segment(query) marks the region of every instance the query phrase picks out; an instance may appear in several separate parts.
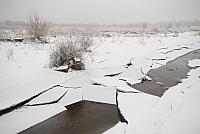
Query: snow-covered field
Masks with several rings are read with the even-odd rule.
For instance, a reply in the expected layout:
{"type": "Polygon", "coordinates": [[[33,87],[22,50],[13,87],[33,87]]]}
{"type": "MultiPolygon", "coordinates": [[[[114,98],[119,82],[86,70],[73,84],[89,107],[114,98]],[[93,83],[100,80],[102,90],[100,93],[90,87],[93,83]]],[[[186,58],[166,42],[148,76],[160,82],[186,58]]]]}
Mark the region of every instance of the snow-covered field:
{"type": "MultiPolygon", "coordinates": [[[[116,88],[125,91],[137,91],[126,84],[127,81],[132,84],[140,82],[144,74],[141,73],[141,69],[145,74],[151,69],[164,65],[169,61],[189,52],[200,48],[200,37],[195,35],[195,32],[179,33],[176,37],[171,34],[163,34],[151,35],[145,34],[141,36],[136,35],[128,36],[116,35],[112,37],[93,37],[94,45],[90,48],[91,52],[84,54],[86,70],[66,73],[59,72],[48,68],[49,56],[52,49],[56,44],[52,43],[46,44],[40,44],[28,43],[30,44],[7,42],[0,42],[0,109],[4,109],[31,97],[55,85],[62,85],[48,91],[29,102],[27,106],[22,107],[9,113],[0,116],[0,127],[1,133],[14,133],[19,132],[36,124],[56,114],[66,110],[65,106],[81,100],[88,100],[116,104],[115,99],[116,88]],[[67,91],[66,95],[56,104],[37,106],[33,107],[28,105],[53,101],[63,95],[67,91]],[[113,77],[105,77],[105,75],[114,74],[121,73],[113,77]],[[126,65],[131,62],[131,66],[126,65]],[[98,86],[93,84],[98,82],[98,86]]],[[[193,134],[200,133],[198,126],[200,118],[200,109],[198,106],[200,93],[198,90],[200,86],[200,69],[198,68],[189,72],[189,77],[176,86],[169,89],[161,98],[143,93],[132,94],[120,93],[118,97],[119,107],[123,115],[128,121],[128,125],[119,123],[105,133],[131,133],[139,133],[143,134],[148,133],[164,133],[169,134],[174,133],[189,133],[193,134]]],[[[200,66],[200,60],[193,60],[189,62],[189,66],[200,66]]]]}

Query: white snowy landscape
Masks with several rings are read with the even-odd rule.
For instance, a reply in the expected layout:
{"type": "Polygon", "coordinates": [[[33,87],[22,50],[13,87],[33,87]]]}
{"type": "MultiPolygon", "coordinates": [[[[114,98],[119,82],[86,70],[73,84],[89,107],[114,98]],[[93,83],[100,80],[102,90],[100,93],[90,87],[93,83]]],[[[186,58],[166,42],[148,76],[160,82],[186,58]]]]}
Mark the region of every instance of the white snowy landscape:
{"type": "Polygon", "coordinates": [[[0,134],[97,134],[101,133],[106,134],[200,134],[200,13],[200,0],[77,0],[0,0],[0,134]]]}
{"type": "MultiPolygon", "coordinates": [[[[161,98],[159,97],[141,92],[129,86],[127,83],[133,84],[141,82],[141,78],[146,77],[145,75],[151,69],[166,65],[167,62],[172,60],[187,53],[200,48],[200,37],[197,32],[188,32],[178,33],[175,37],[173,33],[157,34],[153,35],[147,34],[134,34],[130,35],[124,34],[110,33],[112,37],[92,37],[93,45],[89,47],[89,51],[84,54],[85,70],[79,71],[71,71],[64,73],[48,67],[50,53],[56,46],[58,41],[66,37],[51,38],[50,42],[45,44],[16,42],[0,42],[0,109],[4,109],[29,98],[55,85],[59,85],[32,100],[23,106],[1,116],[0,117],[0,127],[1,133],[16,133],[26,129],[55,115],[67,109],[64,106],[83,100],[87,100],[112,104],[116,104],[116,89],[129,92],[133,91],[136,93],[118,93],[118,105],[121,112],[124,117],[128,122],[128,124],[120,122],[112,128],[105,132],[110,134],[123,133],[135,133],[140,134],[149,133],[170,134],[174,133],[195,134],[200,133],[199,122],[200,116],[199,99],[200,93],[199,89],[200,85],[200,68],[192,69],[188,74],[188,78],[181,80],[182,82],[175,86],[168,89],[161,98]],[[28,105],[48,102],[56,100],[66,92],[64,96],[58,103],[39,106],[30,106],[28,105]],[[111,77],[105,77],[105,75],[114,74],[118,75],[111,77]],[[139,42],[142,35],[144,39],[144,43],[139,42]],[[126,67],[128,62],[132,62],[132,66],[126,67]],[[154,59],[165,59],[163,60],[152,60],[154,59]],[[93,84],[98,82],[98,86],[93,84]]],[[[194,59],[189,61],[188,65],[191,67],[200,67],[200,59],[194,59]]]]}

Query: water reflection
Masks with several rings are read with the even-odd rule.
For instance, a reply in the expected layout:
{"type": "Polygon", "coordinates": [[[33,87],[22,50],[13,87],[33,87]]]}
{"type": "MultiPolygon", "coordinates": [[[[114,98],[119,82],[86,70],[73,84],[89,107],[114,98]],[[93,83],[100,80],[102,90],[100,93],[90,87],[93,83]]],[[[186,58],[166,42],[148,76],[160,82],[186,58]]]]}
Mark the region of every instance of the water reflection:
{"type": "Polygon", "coordinates": [[[68,134],[93,134],[100,133],[104,132],[118,123],[119,119],[118,114],[118,110],[116,105],[101,103],[89,101],[81,101],[74,104],[65,107],[68,109],[40,123],[21,132],[20,131],[21,134],[32,133],[39,133],[43,134],[45,133],[52,134],[56,133],[63,134],[61,133],[68,134]]]}

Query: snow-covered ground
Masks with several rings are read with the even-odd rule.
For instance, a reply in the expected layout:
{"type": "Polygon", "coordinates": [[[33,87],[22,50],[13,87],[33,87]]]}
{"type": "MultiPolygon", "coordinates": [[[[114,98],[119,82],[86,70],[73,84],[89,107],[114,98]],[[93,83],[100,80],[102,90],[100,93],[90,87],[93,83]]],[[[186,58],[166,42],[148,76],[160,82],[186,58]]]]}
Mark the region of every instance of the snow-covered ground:
{"type": "MultiPolygon", "coordinates": [[[[32,107],[26,106],[4,115],[0,116],[0,127],[1,133],[14,133],[19,132],[60,112],[66,110],[65,106],[81,100],[89,100],[113,104],[116,104],[115,99],[115,88],[128,91],[137,91],[129,86],[125,82],[133,84],[141,81],[142,74],[141,69],[145,73],[151,69],[164,65],[169,61],[190,51],[200,48],[200,36],[195,36],[195,32],[186,32],[184,33],[179,33],[177,37],[173,37],[172,34],[144,35],[143,37],[135,35],[127,37],[122,36],[106,37],[94,37],[94,45],[90,48],[92,51],[85,54],[86,70],[82,71],[65,73],[59,72],[48,68],[49,55],[52,49],[56,44],[52,43],[48,44],[31,44],[4,42],[0,42],[0,110],[9,107],[33,96],[57,84],[67,87],[68,88],[58,87],[54,88],[34,99],[28,103],[29,105],[48,102],[58,99],[61,96],[67,91],[67,93],[58,103],[50,105],[32,107]],[[115,74],[120,73],[113,77],[105,77],[105,75],[115,74]],[[100,85],[92,85],[97,82],[100,85]],[[126,65],[131,62],[131,66],[126,65]]],[[[200,71],[198,68],[189,73],[189,78],[182,81],[184,82],[169,89],[161,98],[143,93],[132,94],[120,93],[118,99],[119,103],[119,107],[122,113],[129,122],[128,126],[121,123],[117,124],[114,128],[110,129],[105,133],[122,133],[125,131],[128,133],[200,133],[198,126],[199,112],[198,105],[200,92],[198,92],[200,71]]],[[[199,60],[189,62],[190,67],[199,65],[199,60]]]]}

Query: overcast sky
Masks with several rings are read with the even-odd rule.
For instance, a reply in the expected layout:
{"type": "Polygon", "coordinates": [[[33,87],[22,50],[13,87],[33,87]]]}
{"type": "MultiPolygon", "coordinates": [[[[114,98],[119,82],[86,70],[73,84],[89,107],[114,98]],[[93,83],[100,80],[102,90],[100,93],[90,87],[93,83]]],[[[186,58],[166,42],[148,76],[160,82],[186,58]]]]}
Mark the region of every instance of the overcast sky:
{"type": "Polygon", "coordinates": [[[146,21],[152,21],[150,22],[159,21],[168,21],[191,20],[200,20],[200,0],[0,0],[0,21],[7,20],[26,20],[30,14],[31,14],[35,11],[43,17],[52,22],[75,23],[126,23],[146,21]]]}

